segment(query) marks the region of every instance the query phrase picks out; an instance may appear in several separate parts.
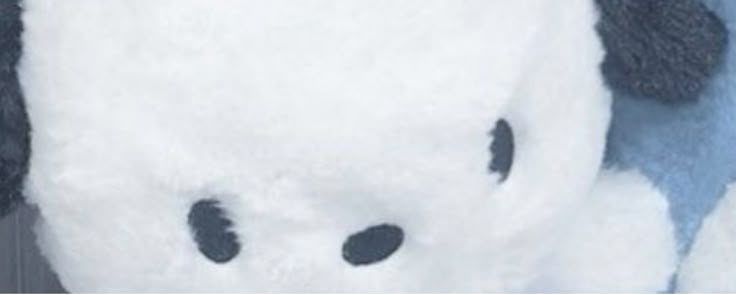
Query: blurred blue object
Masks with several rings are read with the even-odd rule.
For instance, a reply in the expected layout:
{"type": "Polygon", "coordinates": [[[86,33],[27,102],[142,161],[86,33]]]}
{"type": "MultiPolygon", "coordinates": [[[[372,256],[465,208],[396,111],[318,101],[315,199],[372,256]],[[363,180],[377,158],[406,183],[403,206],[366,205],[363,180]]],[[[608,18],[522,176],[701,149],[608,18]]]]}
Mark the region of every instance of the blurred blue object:
{"type": "Polygon", "coordinates": [[[667,196],[670,206],[670,214],[675,226],[679,254],[684,257],[689,250],[705,217],[716,207],[728,184],[736,181],[736,48],[734,44],[736,37],[736,0],[705,0],[707,6],[719,16],[729,31],[729,42],[723,63],[717,70],[698,100],[690,102],[666,103],[652,99],[628,96],[618,92],[614,92],[613,115],[608,141],[606,165],[626,169],[634,168],[642,172],[667,196]]]}

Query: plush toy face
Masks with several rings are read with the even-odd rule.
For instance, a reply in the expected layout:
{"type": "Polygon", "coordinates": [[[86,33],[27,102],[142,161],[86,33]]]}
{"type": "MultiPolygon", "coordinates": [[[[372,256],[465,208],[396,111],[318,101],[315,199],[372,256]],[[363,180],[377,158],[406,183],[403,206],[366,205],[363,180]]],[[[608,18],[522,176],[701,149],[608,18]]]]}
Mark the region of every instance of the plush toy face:
{"type": "Polygon", "coordinates": [[[538,235],[551,229],[585,197],[599,166],[608,116],[608,102],[597,67],[602,55],[594,29],[596,17],[591,1],[571,1],[563,6],[546,1],[332,1],[67,1],[26,1],[25,53],[22,76],[34,132],[32,165],[28,180],[29,199],[38,204],[44,216],[41,242],[65,285],[73,291],[108,290],[374,291],[381,290],[524,290],[535,277],[533,269],[553,235],[538,235]]]}

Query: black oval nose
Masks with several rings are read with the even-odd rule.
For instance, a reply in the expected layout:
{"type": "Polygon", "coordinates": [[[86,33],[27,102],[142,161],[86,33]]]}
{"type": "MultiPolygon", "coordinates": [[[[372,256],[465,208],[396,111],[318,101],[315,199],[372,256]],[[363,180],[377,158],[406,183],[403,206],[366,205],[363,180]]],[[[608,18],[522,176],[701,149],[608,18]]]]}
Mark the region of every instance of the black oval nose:
{"type": "Polygon", "coordinates": [[[239,254],[241,245],[237,235],[232,229],[233,223],[227,216],[224,208],[222,208],[220,202],[214,199],[204,199],[198,201],[191,206],[188,216],[188,222],[195,240],[201,253],[210,260],[217,263],[224,263],[229,261],[239,254]]]}
{"type": "Polygon", "coordinates": [[[404,239],[404,232],[400,227],[389,224],[382,224],[373,226],[349,236],[342,246],[342,255],[344,260],[352,265],[357,266],[372,264],[386,259],[399,249],[404,239]]]}

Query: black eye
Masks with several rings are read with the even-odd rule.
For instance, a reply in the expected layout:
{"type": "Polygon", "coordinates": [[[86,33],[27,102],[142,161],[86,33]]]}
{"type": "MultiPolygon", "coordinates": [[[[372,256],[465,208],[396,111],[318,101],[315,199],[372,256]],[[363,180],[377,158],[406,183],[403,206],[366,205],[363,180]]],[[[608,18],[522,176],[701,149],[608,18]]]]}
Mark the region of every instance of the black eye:
{"type": "Polygon", "coordinates": [[[225,212],[220,206],[220,202],[213,199],[205,199],[197,202],[191,206],[188,216],[188,223],[192,231],[195,240],[201,253],[210,260],[219,263],[224,263],[229,261],[238,255],[241,246],[237,236],[231,229],[233,222],[225,216],[225,212]]]}
{"type": "Polygon", "coordinates": [[[387,258],[397,251],[403,242],[404,236],[403,230],[398,226],[387,224],[380,224],[382,225],[373,226],[352,235],[347,238],[342,247],[342,256],[345,261],[355,266],[367,265],[381,261],[387,258]]]}
{"type": "Polygon", "coordinates": [[[500,173],[500,182],[504,181],[508,176],[512,165],[514,154],[514,136],[511,127],[506,120],[502,119],[497,121],[496,125],[491,132],[493,139],[490,148],[490,150],[492,157],[489,167],[489,171],[493,173],[500,173]]]}

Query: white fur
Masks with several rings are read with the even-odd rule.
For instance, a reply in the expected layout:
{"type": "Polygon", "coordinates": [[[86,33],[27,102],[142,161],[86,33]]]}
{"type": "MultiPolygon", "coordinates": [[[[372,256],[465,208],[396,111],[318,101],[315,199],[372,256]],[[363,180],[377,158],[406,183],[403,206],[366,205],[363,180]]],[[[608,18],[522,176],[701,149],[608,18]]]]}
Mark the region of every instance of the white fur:
{"type": "MultiPolygon", "coordinates": [[[[597,68],[603,54],[593,28],[597,17],[591,0],[550,1],[418,0],[202,1],[198,0],[26,0],[24,51],[21,74],[34,131],[32,164],[27,187],[31,200],[39,205],[43,215],[42,246],[67,288],[74,291],[521,291],[535,288],[543,263],[555,255],[555,247],[575,210],[586,203],[601,160],[609,114],[609,99],[597,68]],[[240,255],[227,264],[213,264],[197,251],[185,219],[193,201],[219,195],[244,245],[240,255]],[[355,268],[340,259],[340,245],[349,234],[384,221],[401,225],[407,240],[395,255],[377,265],[355,268]],[[516,134],[516,155],[511,174],[503,186],[495,186],[495,177],[488,174],[490,130],[498,118],[508,118],[516,134]]],[[[548,285],[563,289],[576,281],[565,277],[548,285]]],[[[637,281],[635,287],[651,286],[637,281]]]]}
{"type": "Polygon", "coordinates": [[[732,184],[728,192],[711,215],[706,218],[689,255],[681,267],[678,290],[685,293],[736,293],[736,185],[732,184]]]}
{"type": "Polygon", "coordinates": [[[604,171],[600,175],[588,201],[577,208],[577,212],[569,220],[571,226],[565,231],[560,232],[566,237],[556,248],[555,253],[545,264],[539,280],[540,291],[602,293],[650,293],[664,291],[676,267],[677,257],[675,249],[674,230],[669,217],[668,205],[664,196],[650,185],[647,179],[638,173],[604,171]]]}

